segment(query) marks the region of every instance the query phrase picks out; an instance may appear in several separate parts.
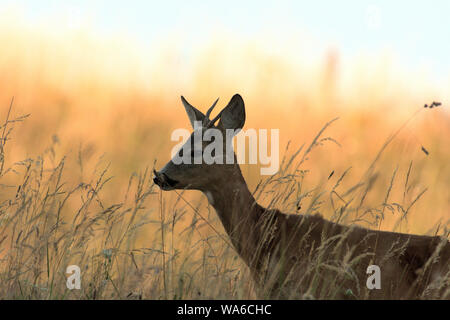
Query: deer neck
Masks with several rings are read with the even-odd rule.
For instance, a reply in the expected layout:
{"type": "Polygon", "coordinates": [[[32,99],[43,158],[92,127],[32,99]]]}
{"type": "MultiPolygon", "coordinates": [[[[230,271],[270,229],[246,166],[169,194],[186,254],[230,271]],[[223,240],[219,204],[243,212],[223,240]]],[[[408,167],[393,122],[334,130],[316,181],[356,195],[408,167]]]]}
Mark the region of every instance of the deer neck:
{"type": "Polygon", "coordinates": [[[253,227],[260,217],[261,212],[261,208],[258,204],[249,190],[239,168],[237,167],[238,170],[234,170],[227,178],[227,182],[221,184],[217,183],[209,188],[202,190],[208,199],[209,204],[213,206],[219,217],[223,225],[225,230],[228,234],[237,250],[241,255],[243,254],[244,242],[250,240],[248,238],[253,232],[253,227]]]}

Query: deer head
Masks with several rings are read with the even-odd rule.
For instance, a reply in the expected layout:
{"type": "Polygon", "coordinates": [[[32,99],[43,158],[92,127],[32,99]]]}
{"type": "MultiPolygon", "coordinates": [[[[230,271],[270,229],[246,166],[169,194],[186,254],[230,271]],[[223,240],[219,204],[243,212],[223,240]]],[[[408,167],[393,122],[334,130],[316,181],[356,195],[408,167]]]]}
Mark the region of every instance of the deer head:
{"type": "Polygon", "coordinates": [[[203,191],[207,191],[211,185],[220,185],[227,182],[236,172],[240,172],[235,155],[230,142],[232,137],[241,130],[245,122],[245,111],[244,102],[240,94],[235,94],[228,104],[214,119],[210,120],[210,115],[218,100],[218,98],[208,110],[206,115],[190,104],[181,95],[181,99],[191,124],[194,130],[185,143],[167,164],[158,172],[154,170],[154,181],[162,190],[185,189],[193,189],[203,191]],[[215,161],[206,161],[204,156],[205,152],[212,156],[215,161]],[[213,142],[219,142],[220,148],[210,148],[213,142]],[[214,141],[219,138],[222,141],[214,141]],[[218,125],[214,124],[219,120],[218,125]]]}

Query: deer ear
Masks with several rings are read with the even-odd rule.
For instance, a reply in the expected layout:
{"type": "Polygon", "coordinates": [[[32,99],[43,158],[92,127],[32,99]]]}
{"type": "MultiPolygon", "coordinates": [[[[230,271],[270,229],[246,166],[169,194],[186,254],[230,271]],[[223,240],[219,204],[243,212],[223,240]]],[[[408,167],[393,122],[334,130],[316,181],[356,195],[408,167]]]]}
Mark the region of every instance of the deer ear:
{"type": "Polygon", "coordinates": [[[242,98],[239,94],[235,94],[230,101],[226,107],[222,110],[220,118],[219,126],[221,126],[225,129],[231,129],[239,131],[244,126],[245,120],[245,107],[244,102],[242,98]]]}
{"type": "Polygon", "coordinates": [[[205,117],[205,115],[200,111],[187,102],[187,100],[182,96],[181,95],[181,100],[183,104],[191,124],[194,129],[195,129],[195,122],[199,122],[203,123],[203,121],[205,117]]]}

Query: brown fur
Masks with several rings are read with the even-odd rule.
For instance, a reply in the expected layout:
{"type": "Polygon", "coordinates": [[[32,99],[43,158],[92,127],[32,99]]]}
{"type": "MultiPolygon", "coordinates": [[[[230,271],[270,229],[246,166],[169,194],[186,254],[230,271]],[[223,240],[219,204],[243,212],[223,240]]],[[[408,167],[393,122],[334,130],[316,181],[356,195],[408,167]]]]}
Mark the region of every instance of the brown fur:
{"type": "Polygon", "coordinates": [[[443,279],[450,271],[450,243],[442,238],[371,230],[359,227],[341,225],[328,221],[317,215],[288,215],[276,210],[268,210],[258,205],[249,191],[239,170],[232,179],[237,182],[210,188],[214,206],[237,251],[248,266],[262,296],[273,298],[301,298],[310,296],[314,297],[320,293],[326,295],[326,280],[335,279],[338,283],[334,298],[414,299],[443,297],[444,292],[449,289],[448,276],[445,284],[443,279]],[[381,289],[368,290],[366,286],[367,277],[366,268],[373,263],[381,268],[381,289]],[[314,275],[308,276],[306,270],[316,263],[320,263],[314,274],[327,274],[322,280],[318,280],[313,289],[301,286],[310,284],[314,275]],[[328,264],[336,266],[337,271],[321,267],[328,264]],[[358,257],[362,258],[352,266],[351,261],[358,257]]]}

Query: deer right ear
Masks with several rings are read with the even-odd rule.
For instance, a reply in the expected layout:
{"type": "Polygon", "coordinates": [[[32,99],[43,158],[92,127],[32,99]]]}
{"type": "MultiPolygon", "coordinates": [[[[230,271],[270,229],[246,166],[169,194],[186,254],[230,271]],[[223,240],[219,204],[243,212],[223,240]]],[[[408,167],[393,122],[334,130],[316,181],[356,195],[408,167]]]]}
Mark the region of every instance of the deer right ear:
{"type": "Polygon", "coordinates": [[[181,100],[183,104],[191,124],[194,129],[195,129],[195,122],[201,121],[199,122],[203,123],[205,116],[202,112],[197,109],[187,102],[187,100],[182,96],[181,95],[181,100]]]}
{"type": "Polygon", "coordinates": [[[227,106],[223,109],[221,113],[219,125],[226,129],[240,130],[244,125],[246,116],[245,113],[245,107],[244,102],[242,98],[239,94],[235,94],[230,101],[227,106]]]}

